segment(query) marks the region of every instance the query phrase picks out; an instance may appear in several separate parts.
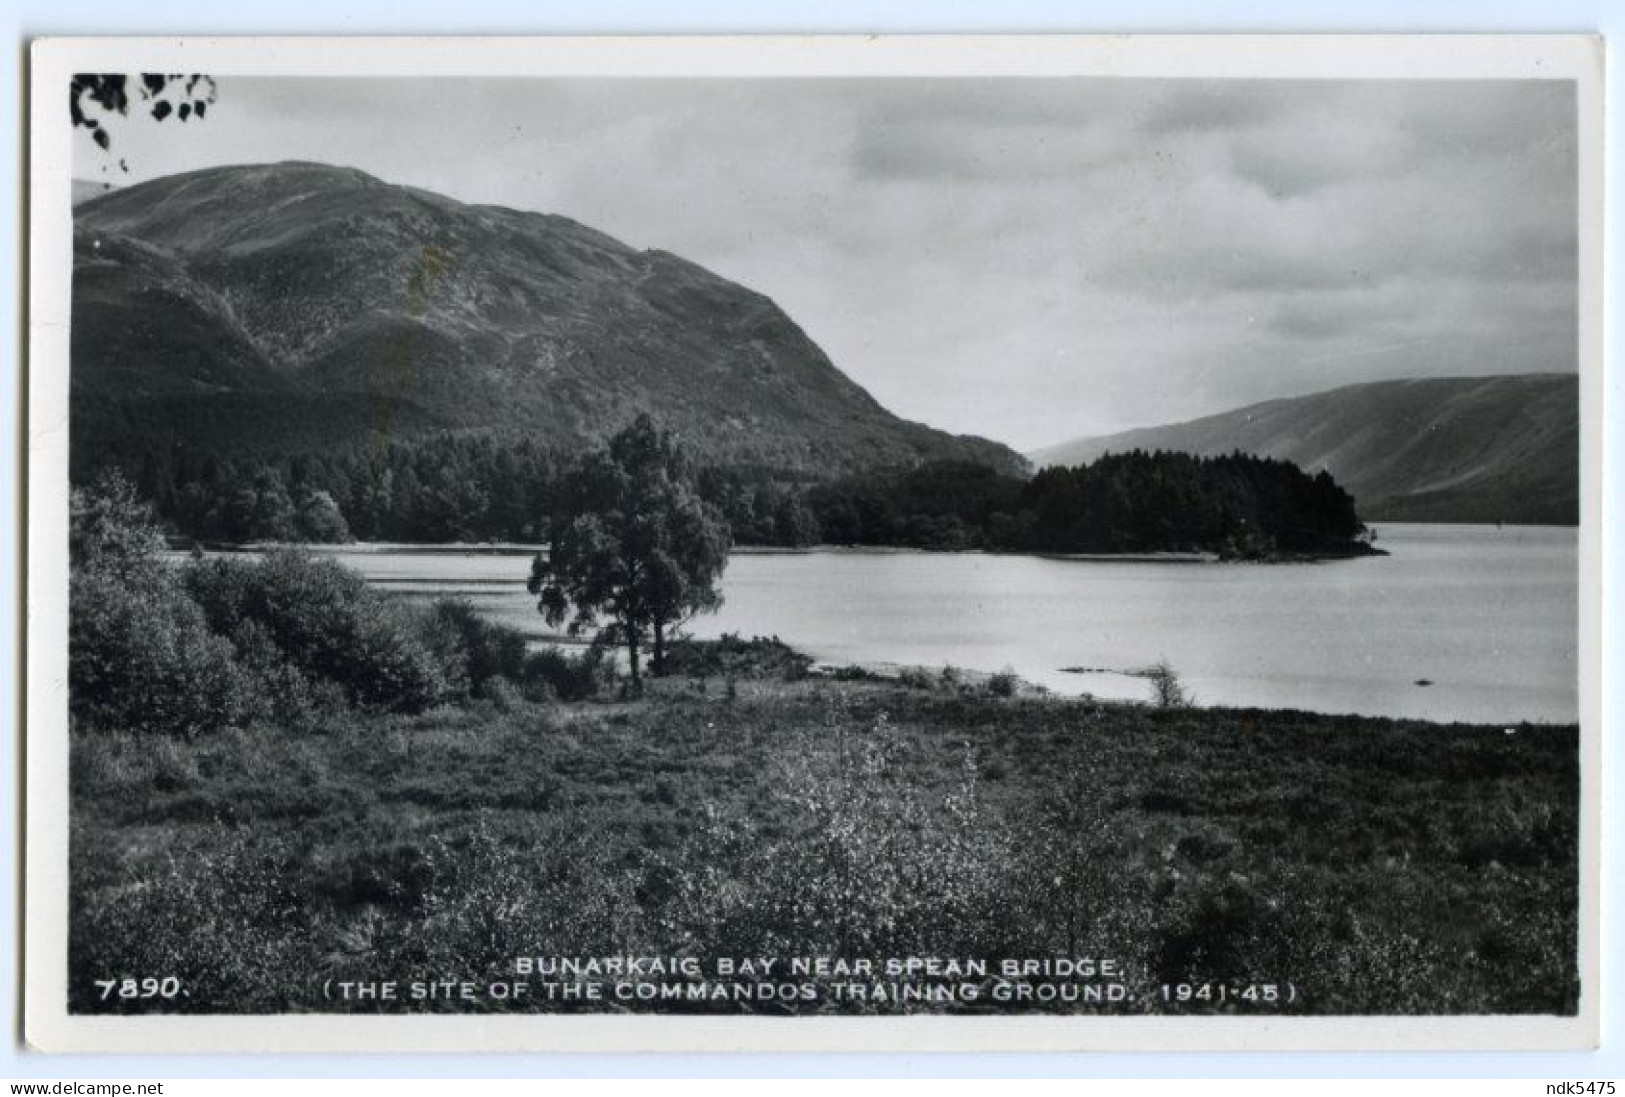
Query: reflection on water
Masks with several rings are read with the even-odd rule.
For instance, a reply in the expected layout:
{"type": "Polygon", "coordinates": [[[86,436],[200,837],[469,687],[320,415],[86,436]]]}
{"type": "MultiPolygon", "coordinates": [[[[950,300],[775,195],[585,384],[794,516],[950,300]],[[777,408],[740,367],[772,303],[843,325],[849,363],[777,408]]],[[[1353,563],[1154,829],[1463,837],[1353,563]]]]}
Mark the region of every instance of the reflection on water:
{"type": "MultiPolygon", "coordinates": [[[[1166,659],[1198,702],[1473,721],[1574,720],[1576,716],[1577,533],[1573,528],[1395,525],[1379,526],[1380,544],[1393,555],[1307,565],[1229,565],[1078,561],[984,554],[840,553],[736,555],[725,572],[723,611],[693,623],[696,636],[774,634],[825,663],[953,665],[987,672],[1008,668],[1055,691],[1141,699],[1150,695],[1146,680],[1126,674],[1166,659]]],[[[524,586],[530,565],[527,556],[340,550],[335,554],[387,589],[422,598],[449,592],[467,596],[492,617],[536,635],[546,631],[524,586]]]]}

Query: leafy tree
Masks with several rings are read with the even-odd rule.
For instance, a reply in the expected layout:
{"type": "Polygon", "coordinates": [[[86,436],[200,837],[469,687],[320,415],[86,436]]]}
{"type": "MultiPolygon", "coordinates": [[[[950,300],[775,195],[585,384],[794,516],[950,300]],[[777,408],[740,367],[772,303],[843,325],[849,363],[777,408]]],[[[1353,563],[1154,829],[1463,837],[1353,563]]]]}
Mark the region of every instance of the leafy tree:
{"type": "Polygon", "coordinates": [[[659,676],[664,670],[666,641],[678,626],[696,613],[715,610],[722,600],[718,584],[732,540],[730,528],[718,510],[700,498],[693,469],[668,435],[657,430],[647,415],[641,415],[603,449],[580,460],[562,479],[551,515],[548,552],[535,556],[528,586],[545,618],[555,627],[568,620],[572,636],[608,620],[598,634],[599,641],[626,646],[634,686],[640,683],[640,651],[652,641],[652,672],[659,676]]]}
{"type": "Polygon", "coordinates": [[[163,573],[160,555],[166,545],[150,506],[139,498],[133,485],[120,473],[108,470],[88,489],[72,489],[70,496],[69,559],[74,568],[104,572],[125,583],[163,573]]]}
{"type": "Polygon", "coordinates": [[[70,498],[68,663],[69,714],[85,726],[189,736],[242,719],[252,707],[250,683],[236,663],[231,642],[211,632],[197,605],[187,598],[161,556],[164,542],[150,510],[123,476],[110,472],[89,489],[75,489],[70,498]]]}
{"type": "Polygon", "coordinates": [[[329,492],[322,490],[313,490],[303,495],[298,502],[298,513],[297,524],[300,533],[304,540],[320,543],[341,543],[351,540],[350,532],[340,509],[329,492]]]}
{"type": "Polygon", "coordinates": [[[130,91],[132,85],[142,103],[149,103],[150,116],[160,123],[172,116],[184,123],[192,116],[202,121],[216,97],[216,85],[212,77],[202,74],[174,74],[142,73],[133,84],[128,74],[75,74],[70,83],[70,120],[73,126],[86,128],[97,145],[104,150],[110,149],[111,139],[103,123],[111,115],[127,116],[131,100],[130,91]]]}
{"type": "Polygon", "coordinates": [[[331,559],[318,559],[299,549],[275,548],[256,560],[217,558],[194,562],[182,572],[185,591],[214,631],[269,661],[284,665],[311,683],[330,683],[356,704],[418,713],[455,692],[447,670],[409,611],[368,586],[362,576],[331,559]]]}

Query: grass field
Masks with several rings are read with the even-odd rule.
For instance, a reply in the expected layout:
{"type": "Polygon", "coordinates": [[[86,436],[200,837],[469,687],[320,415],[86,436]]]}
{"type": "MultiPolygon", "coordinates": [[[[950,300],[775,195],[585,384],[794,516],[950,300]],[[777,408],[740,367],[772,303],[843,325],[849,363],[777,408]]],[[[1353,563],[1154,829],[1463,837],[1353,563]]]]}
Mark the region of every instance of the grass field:
{"type": "MultiPolygon", "coordinates": [[[[330,980],[510,980],[519,956],[1108,957],[1120,965],[1128,999],[1092,1010],[1421,1014],[1573,1012],[1577,999],[1577,728],[1471,727],[1297,713],[1111,705],[1037,697],[939,676],[898,683],[737,670],[701,658],[636,700],[585,703],[482,701],[411,716],[347,713],[316,730],[238,729],[191,740],[78,731],[72,737],[71,1006],[77,1011],[251,1012],[438,1009],[641,1008],[637,1002],[335,1001],[330,980]],[[1291,1001],[1163,1000],[1161,985],[1292,987],[1291,1001]],[[95,981],[168,977],[180,994],[106,999],[95,981]]],[[[811,1001],[688,1003],[659,1008],[785,1011],[991,1008],[984,1004],[837,1003],[822,995],[811,1001]]]]}

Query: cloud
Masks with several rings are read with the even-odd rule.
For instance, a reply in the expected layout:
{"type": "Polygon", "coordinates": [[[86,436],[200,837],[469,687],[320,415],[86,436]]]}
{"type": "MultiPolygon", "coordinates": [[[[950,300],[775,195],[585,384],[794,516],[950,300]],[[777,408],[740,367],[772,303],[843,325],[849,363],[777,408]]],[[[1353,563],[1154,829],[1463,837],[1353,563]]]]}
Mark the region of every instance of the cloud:
{"type": "Polygon", "coordinates": [[[1154,98],[1141,123],[1142,130],[1149,135],[1209,135],[1216,132],[1253,130],[1289,117],[1299,110],[1298,96],[1318,90],[1315,85],[1301,81],[1234,80],[1230,81],[1198,81],[1183,87],[1170,83],[1164,85],[1165,90],[1154,98]]]}
{"type": "Polygon", "coordinates": [[[464,199],[569,215],[636,246],[669,249],[773,297],[858,382],[903,416],[1028,447],[1068,437],[1200,415],[1255,400],[1385,377],[1576,369],[1577,226],[1574,88],[1561,82],[1022,79],[838,80],[225,80],[205,126],[129,126],[114,138],[138,176],[218,163],[300,158],[341,163],[464,199]]]}

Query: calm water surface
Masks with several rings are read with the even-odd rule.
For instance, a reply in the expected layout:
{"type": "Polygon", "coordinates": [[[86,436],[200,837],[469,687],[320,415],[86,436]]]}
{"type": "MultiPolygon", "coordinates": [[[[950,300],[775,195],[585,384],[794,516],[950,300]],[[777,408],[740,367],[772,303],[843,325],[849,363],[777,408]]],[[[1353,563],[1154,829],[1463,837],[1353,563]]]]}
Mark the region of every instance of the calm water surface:
{"type": "MultiPolygon", "coordinates": [[[[1379,543],[1391,556],[1303,565],[1186,564],[1076,561],[1010,555],[824,552],[733,556],[724,577],[724,610],[693,623],[695,635],[775,635],[824,663],[953,666],[991,672],[1006,668],[1058,692],[1144,700],[1150,685],[1132,672],[1166,659],[1199,703],[1490,722],[1576,720],[1577,532],[1571,528],[1396,524],[1379,526],[1379,543]]],[[[344,549],[334,553],[382,587],[417,597],[459,592],[501,621],[537,636],[547,631],[523,585],[530,566],[526,557],[344,549]]]]}

